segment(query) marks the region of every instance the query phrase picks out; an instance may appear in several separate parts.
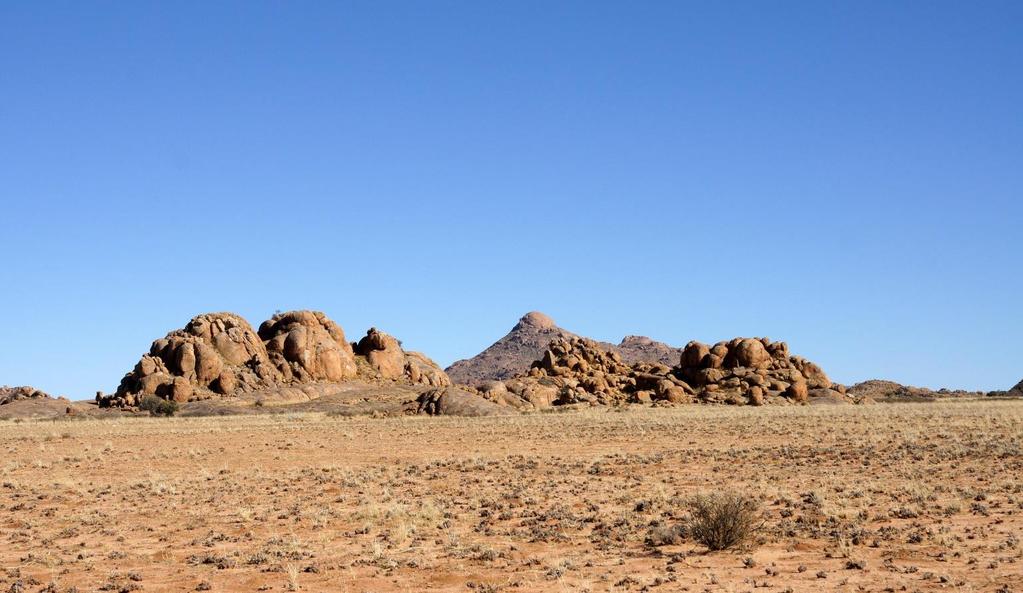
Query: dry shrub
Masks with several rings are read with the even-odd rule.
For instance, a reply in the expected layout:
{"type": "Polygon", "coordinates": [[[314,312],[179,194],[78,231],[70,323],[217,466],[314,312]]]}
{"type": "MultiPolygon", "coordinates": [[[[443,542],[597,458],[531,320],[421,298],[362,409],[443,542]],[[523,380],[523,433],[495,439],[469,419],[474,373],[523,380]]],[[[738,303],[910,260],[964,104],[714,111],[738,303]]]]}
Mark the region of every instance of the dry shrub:
{"type": "Polygon", "coordinates": [[[695,496],[689,503],[690,518],[688,524],[688,532],[696,540],[712,551],[722,550],[745,546],[762,525],[759,503],[751,497],[736,493],[714,493],[695,496]]]}
{"type": "Polygon", "coordinates": [[[648,530],[645,540],[646,545],[655,547],[669,545],[678,545],[682,543],[686,536],[686,525],[657,525],[648,530]]]}

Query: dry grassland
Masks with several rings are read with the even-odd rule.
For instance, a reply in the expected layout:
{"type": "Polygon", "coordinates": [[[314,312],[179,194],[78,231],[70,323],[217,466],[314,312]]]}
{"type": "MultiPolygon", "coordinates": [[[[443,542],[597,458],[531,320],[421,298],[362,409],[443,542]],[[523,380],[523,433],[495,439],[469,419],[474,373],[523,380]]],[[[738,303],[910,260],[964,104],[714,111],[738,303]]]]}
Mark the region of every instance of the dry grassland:
{"type": "Polygon", "coordinates": [[[348,419],[319,414],[178,419],[138,419],[0,423],[0,592],[139,591],[533,592],[722,591],[1023,591],[1023,402],[962,402],[929,404],[784,408],[714,407],[612,410],[480,419],[430,418],[348,419]],[[697,493],[727,490],[753,495],[761,504],[764,522],[755,543],[743,550],[708,553],[685,532],[686,501],[697,493]]]}

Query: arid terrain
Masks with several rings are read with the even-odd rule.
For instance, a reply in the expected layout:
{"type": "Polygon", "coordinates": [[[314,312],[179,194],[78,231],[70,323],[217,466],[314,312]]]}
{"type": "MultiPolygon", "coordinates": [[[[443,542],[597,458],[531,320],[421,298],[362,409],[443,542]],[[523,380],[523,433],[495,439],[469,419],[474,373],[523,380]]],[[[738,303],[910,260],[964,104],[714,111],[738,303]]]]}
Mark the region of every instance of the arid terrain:
{"type": "Polygon", "coordinates": [[[73,591],[334,591],[355,593],[393,591],[609,591],[1023,591],[1023,402],[991,400],[861,406],[705,406],[604,408],[481,418],[436,417],[350,418],[320,413],[184,418],[123,418],[0,422],[0,592],[73,591]],[[699,492],[736,491],[753,496],[761,505],[763,526],[746,549],[709,553],[686,533],[687,501],[699,492]]]}

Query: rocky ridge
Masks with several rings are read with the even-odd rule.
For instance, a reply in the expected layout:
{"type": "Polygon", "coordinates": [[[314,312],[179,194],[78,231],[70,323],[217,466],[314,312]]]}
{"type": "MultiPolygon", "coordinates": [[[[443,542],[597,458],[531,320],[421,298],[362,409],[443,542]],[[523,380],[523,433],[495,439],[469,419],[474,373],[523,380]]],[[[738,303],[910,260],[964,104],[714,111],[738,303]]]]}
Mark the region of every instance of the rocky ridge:
{"type": "Polygon", "coordinates": [[[903,385],[892,381],[875,379],[854,384],[848,388],[848,393],[856,397],[868,397],[877,401],[926,401],[945,398],[970,397],[984,397],[988,395],[995,395],[999,392],[990,392],[943,389],[934,390],[925,388],[903,385]]]}
{"type": "Polygon", "coordinates": [[[373,328],[355,345],[347,342],[343,330],[323,313],[315,311],[294,311],[278,314],[261,324],[257,333],[245,319],[231,313],[209,313],[196,316],[182,329],[176,330],[153,342],[149,351],[122,380],[115,394],[97,397],[101,407],[135,407],[147,394],[181,403],[253,392],[342,383],[356,379],[373,382],[389,382],[440,387],[452,384],[446,374],[424,354],[403,351],[397,339],[373,328]]]}

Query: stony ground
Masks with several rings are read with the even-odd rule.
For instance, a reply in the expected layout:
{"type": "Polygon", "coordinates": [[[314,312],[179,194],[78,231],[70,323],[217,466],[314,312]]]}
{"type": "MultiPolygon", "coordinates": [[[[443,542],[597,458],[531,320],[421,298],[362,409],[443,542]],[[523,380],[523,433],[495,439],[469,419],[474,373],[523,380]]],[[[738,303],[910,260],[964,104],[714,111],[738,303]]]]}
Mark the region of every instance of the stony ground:
{"type": "Polygon", "coordinates": [[[685,407],[676,409],[581,412],[484,419],[423,418],[349,419],[318,414],[213,418],[0,422],[0,591],[331,591],[356,593],[392,591],[507,592],[554,591],[1023,591],[1023,402],[961,402],[925,404],[782,408],[685,407]],[[695,493],[720,490],[747,492],[761,501],[765,522],[758,541],[744,551],[708,553],[692,540],[664,537],[686,518],[686,500],[695,493]]]}

